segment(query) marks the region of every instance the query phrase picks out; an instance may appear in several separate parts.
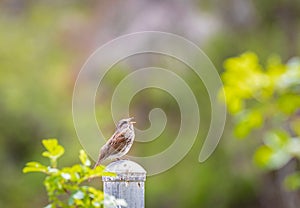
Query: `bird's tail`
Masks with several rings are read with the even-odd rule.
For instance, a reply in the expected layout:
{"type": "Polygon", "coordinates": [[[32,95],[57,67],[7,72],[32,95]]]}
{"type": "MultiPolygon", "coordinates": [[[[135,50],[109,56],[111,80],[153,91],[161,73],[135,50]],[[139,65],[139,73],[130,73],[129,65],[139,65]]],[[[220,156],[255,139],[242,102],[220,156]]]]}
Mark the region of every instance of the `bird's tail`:
{"type": "Polygon", "coordinates": [[[99,156],[99,158],[95,164],[93,168],[94,169],[98,166],[100,165],[103,160],[103,158],[102,160],[99,156]]]}
{"type": "Polygon", "coordinates": [[[102,162],[105,158],[105,154],[100,153],[103,151],[100,151],[97,162],[95,164],[93,168],[94,169],[102,163],[102,162]]]}

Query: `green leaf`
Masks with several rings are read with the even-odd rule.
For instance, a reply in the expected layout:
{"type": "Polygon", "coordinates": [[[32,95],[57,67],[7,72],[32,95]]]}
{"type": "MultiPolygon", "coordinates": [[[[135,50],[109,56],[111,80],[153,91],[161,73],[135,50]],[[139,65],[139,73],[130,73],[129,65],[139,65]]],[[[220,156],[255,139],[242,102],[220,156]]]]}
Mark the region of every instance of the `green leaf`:
{"type": "Polygon", "coordinates": [[[234,134],[237,138],[242,139],[248,136],[251,131],[252,130],[248,127],[250,126],[245,125],[240,123],[241,124],[236,125],[234,129],[234,134]]]}
{"type": "Polygon", "coordinates": [[[23,173],[34,172],[40,172],[47,173],[47,167],[37,162],[29,162],[25,165],[27,166],[23,168],[23,173]]]}
{"type": "Polygon", "coordinates": [[[277,169],[278,169],[285,165],[291,158],[291,155],[289,154],[285,151],[280,149],[278,150],[274,150],[271,148],[267,146],[263,145],[257,149],[254,155],[254,162],[259,166],[263,168],[272,169],[270,170],[277,169]]]}
{"type": "Polygon", "coordinates": [[[84,166],[88,166],[88,168],[91,164],[91,161],[89,160],[87,155],[84,150],[80,150],[79,158],[81,162],[84,166]]]}
{"type": "Polygon", "coordinates": [[[239,138],[244,138],[255,128],[256,128],[260,127],[263,123],[263,118],[261,112],[257,110],[253,110],[251,111],[243,112],[238,115],[237,118],[237,125],[236,125],[234,130],[235,136],[237,136],[239,138]]]}
{"type": "Polygon", "coordinates": [[[270,148],[266,146],[262,146],[260,147],[256,150],[256,151],[254,155],[254,162],[259,166],[265,168],[268,166],[270,160],[273,153],[273,150],[270,148]]]}
{"type": "Polygon", "coordinates": [[[228,108],[232,114],[238,113],[239,112],[243,109],[244,105],[244,104],[243,100],[242,100],[238,98],[232,98],[228,104],[228,108]]]}
{"type": "Polygon", "coordinates": [[[287,176],[284,181],[285,187],[289,190],[294,191],[300,188],[300,172],[296,172],[292,174],[287,176]]]}
{"type": "Polygon", "coordinates": [[[296,112],[296,110],[300,109],[300,96],[297,94],[285,94],[278,98],[277,103],[279,109],[284,113],[288,115],[290,115],[296,112]]]}
{"type": "Polygon", "coordinates": [[[106,172],[106,171],[102,173],[102,176],[116,176],[118,174],[111,172],[106,172]]]}
{"type": "Polygon", "coordinates": [[[64,148],[60,145],[59,145],[57,140],[55,139],[46,139],[48,140],[43,140],[42,142],[47,151],[43,152],[42,155],[51,159],[55,160],[60,157],[64,154],[64,148]]]}
{"type": "Polygon", "coordinates": [[[46,140],[42,140],[42,143],[46,149],[50,152],[58,145],[58,143],[57,139],[44,139],[46,140]]]}
{"type": "Polygon", "coordinates": [[[289,137],[287,133],[283,131],[271,131],[273,132],[268,132],[264,138],[263,139],[264,143],[268,146],[274,150],[279,150],[281,149],[288,144],[289,141],[289,137]]]}
{"type": "Polygon", "coordinates": [[[45,150],[42,154],[42,156],[46,157],[51,158],[52,154],[51,156],[50,152],[46,151],[45,150]]]}

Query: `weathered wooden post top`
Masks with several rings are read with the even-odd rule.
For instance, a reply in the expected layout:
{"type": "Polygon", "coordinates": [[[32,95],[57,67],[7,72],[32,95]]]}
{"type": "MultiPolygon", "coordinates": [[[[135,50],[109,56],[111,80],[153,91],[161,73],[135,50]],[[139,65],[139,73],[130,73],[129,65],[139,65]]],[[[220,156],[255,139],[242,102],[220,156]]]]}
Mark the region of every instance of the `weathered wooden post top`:
{"type": "Polygon", "coordinates": [[[106,167],[105,171],[115,173],[117,174],[114,176],[102,176],[104,195],[109,195],[113,196],[118,199],[124,199],[127,204],[127,208],[144,208],[144,195],[145,189],[144,183],[146,179],[146,172],[143,167],[136,163],[132,161],[126,160],[120,160],[111,163],[106,167]]]}

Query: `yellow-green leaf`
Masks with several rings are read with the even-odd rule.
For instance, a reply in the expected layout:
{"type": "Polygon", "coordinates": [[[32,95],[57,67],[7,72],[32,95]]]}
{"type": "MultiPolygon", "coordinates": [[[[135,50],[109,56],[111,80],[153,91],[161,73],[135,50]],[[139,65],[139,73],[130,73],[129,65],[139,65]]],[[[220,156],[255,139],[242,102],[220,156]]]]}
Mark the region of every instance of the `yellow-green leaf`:
{"type": "Polygon", "coordinates": [[[46,151],[41,154],[45,157],[51,158],[52,159],[56,159],[60,157],[64,154],[64,148],[60,145],[59,145],[57,140],[55,139],[45,139],[47,140],[43,140],[42,142],[47,151],[46,151]]]}
{"type": "Polygon", "coordinates": [[[42,140],[42,143],[46,149],[50,152],[58,145],[58,143],[57,139],[53,138],[54,139],[48,139],[42,140]]]}
{"type": "Polygon", "coordinates": [[[274,151],[270,148],[266,146],[263,146],[259,147],[256,151],[254,155],[254,162],[259,166],[263,168],[266,168],[268,165],[271,159],[273,152],[274,151]]]}
{"type": "Polygon", "coordinates": [[[46,173],[47,171],[47,167],[37,162],[29,162],[25,165],[27,166],[23,168],[23,173],[34,172],[42,172],[46,173]]]}
{"type": "Polygon", "coordinates": [[[265,145],[258,148],[254,155],[254,160],[257,165],[264,168],[272,169],[276,169],[280,168],[286,164],[291,158],[291,155],[290,155],[286,152],[283,150],[276,150],[276,151],[265,145]]]}
{"type": "Polygon", "coordinates": [[[300,188],[300,172],[296,172],[292,174],[287,176],[284,181],[285,187],[289,190],[294,191],[300,188]]]}
{"type": "Polygon", "coordinates": [[[84,150],[80,150],[79,158],[82,164],[86,166],[90,166],[91,165],[91,161],[89,160],[87,155],[84,150]]]}

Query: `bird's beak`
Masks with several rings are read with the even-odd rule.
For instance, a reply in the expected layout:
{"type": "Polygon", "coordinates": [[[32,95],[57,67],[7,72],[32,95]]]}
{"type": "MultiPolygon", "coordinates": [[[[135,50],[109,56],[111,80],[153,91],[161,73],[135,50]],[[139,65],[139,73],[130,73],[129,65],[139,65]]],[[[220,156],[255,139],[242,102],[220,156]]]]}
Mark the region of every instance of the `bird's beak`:
{"type": "Polygon", "coordinates": [[[134,121],[134,117],[131,117],[130,119],[130,123],[133,124],[137,123],[134,121]]]}

